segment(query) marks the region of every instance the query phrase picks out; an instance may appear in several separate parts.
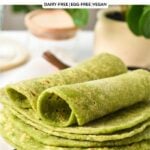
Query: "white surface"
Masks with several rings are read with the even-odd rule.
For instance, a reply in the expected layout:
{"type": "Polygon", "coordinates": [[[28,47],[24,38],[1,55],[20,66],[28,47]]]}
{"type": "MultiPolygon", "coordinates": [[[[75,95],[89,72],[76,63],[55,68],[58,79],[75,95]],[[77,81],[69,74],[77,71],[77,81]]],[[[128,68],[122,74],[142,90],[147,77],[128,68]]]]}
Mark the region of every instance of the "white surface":
{"type": "Polygon", "coordinates": [[[28,79],[30,76],[29,71],[34,73],[34,76],[32,73],[31,77],[33,77],[46,74],[53,71],[53,70],[50,66],[50,71],[49,68],[45,66],[49,65],[48,63],[43,67],[46,62],[43,65],[43,58],[41,57],[44,51],[49,50],[65,63],[72,66],[84,59],[88,58],[92,55],[93,39],[93,34],[92,32],[84,31],[79,31],[76,37],[72,39],[63,41],[50,41],[37,38],[25,31],[13,31],[9,32],[3,31],[4,32],[0,32],[1,37],[2,36],[11,38],[19,42],[29,51],[31,59],[29,60],[27,64],[21,66],[11,70],[1,73],[0,74],[0,87],[5,85],[9,83],[9,81],[10,81],[14,82],[18,80],[25,79],[26,74],[28,74],[28,79]],[[48,69],[44,69],[44,68],[48,68],[48,69]],[[41,68],[40,66],[41,63],[41,68]],[[19,70],[21,69],[22,71],[19,70]],[[22,73],[19,72],[24,72],[22,73]]]}
{"type": "Polygon", "coordinates": [[[25,67],[21,67],[14,69],[16,70],[9,71],[9,73],[3,73],[6,75],[1,76],[1,78],[0,87],[4,87],[7,84],[9,84],[17,82],[23,80],[25,80],[40,76],[47,74],[54,73],[52,72],[59,70],[57,69],[52,65],[42,58],[38,58],[40,57],[36,58],[35,58],[25,65],[23,66],[25,67]]]}
{"type": "MultiPolygon", "coordinates": [[[[4,87],[7,84],[14,83],[21,80],[29,79],[35,77],[36,77],[57,71],[57,69],[41,57],[43,52],[47,50],[49,50],[64,62],[69,65],[74,65],[84,59],[91,56],[92,55],[93,39],[93,33],[91,32],[82,32],[80,31],[75,38],[65,41],[55,42],[57,41],[47,41],[40,39],[37,38],[33,36],[29,33],[24,31],[20,32],[15,31],[11,32],[7,32],[2,31],[4,32],[0,32],[1,37],[2,36],[11,38],[21,43],[30,53],[31,57],[30,61],[27,63],[21,66],[6,72],[0,73],[0,87],[4,87]]],[[[14,149],[10,146],[0,137],[0,150],[12,150],[14,149]]],[[[2,106],[0,106],[1,110],[2,106]]]]}

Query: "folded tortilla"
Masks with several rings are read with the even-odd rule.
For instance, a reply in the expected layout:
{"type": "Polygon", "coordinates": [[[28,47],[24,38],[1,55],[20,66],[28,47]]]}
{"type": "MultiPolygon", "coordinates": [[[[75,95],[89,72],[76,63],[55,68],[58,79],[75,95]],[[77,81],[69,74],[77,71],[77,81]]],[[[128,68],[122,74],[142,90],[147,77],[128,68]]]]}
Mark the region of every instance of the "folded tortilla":
{"type": "Polygon", "coordinates": [[[146,71],[142,70],[139,70],[113,77],[92,81],[70,85],[56,86],[45,90],[39,97],[37,105],[37,109],[40,115],[40,117],[51,125],[56,126],[68,126],[76,123],[79,125],[83,125],[91,121],[99,118],[116,111],[123,108],[130,106],[138,102],[148,100],[150,96],[150,73],[146,71]]]}
{"type": "Polygon", "coordinates": [[[127,72],[127,69],[123,62],[118,58],[110,54],[104,53],[105,54],[98,55],[92,58],[81,63],[75,67],[67,69],[64,70],[54,74],[39,78],[21,82],[16,84],[10,85],[6,88],[6,92],[7,92],[9,97],[15,102],[18,107],[27,108],[31,108],[36,109],[36,107],[37,99],[41,92],[46,89],[54,86],[68,84],[74,83],[78,83],[91,80],[99,79],[116,75],[127,72]]]}

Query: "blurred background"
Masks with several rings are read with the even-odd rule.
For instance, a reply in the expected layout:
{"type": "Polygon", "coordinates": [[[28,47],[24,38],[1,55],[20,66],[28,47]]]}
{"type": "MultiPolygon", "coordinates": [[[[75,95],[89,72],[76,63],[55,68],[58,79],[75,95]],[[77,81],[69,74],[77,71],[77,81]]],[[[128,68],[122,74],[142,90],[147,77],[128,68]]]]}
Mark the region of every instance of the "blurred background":
{"type": "Polygon", "coordinates": [[[48,11],[41,9],[41,6],[30,5],[6,5],[4,6],[0,5],[0,64],[0,87],[4,86],[9,83],[16,82],[24,79],[28,79],[50,73],[75,65],[79,62],[93,55],[93,31],[96,23],[98,10],[71,10],[68,12],[64,10],[48,11]],[[34,17],[34,13],[37,13],[37,17],[43,14],[51,15],[48,17],[43,15],[40,19],[46,18],[46,19],[41,27],[41,21],[36,22],[32,21],[32,14],[34,17]],[[70,25],[64,24],[68,20],[70,25]],[[53,21],[48,21],[50,17],[53,21]],[[52,29],[56,27],[56,32],[52,29]],[[55,25],[51,27],[54,21],[55,25]],[[55,21],[55,15],[57,16],[55,21]],[[46,25],[44,28],[43,25],[46,25]],[[50,25],[49,28],[47,25],[50,25]],[[67,25],[66,27],[63,25],[67,25]]]}
{"type": "MultiPolygon", "coordinates": [[[[26,13],[21,12],[19,13],[15,13],[12,8],[13,6],[11,5],[7,5],[9,6],[3,6],[3,13],[2,28],[4,30],[25,30],[26,28],[24,22],[24,18],[26,13]]],[[[82,29],[87,30],[93,30],[94,28],[94,26],[96,22],[96,14],[98,10],[96,9],[90,9],[89,12],[89,21],[87,25],[82,29]]]]}
{"type": "Polygon", "coordinates": [[[150,5],[129,5],[109,6],[109,8],[103,9],[60,9],[62,10],[54,9],[47,9],[49,10],[42,9],[42,6],[36,5],[6,5],[4,6],[0,5],[0,79],[0,86],[3,86],[11,82],[15,82],[20,80],[32,78],[50,73],[73,66],[88,58],[101,53],[110,53],[117,56],[123,60],[130,70],[131,69],[143,68],[150,69],[150,5]]]}

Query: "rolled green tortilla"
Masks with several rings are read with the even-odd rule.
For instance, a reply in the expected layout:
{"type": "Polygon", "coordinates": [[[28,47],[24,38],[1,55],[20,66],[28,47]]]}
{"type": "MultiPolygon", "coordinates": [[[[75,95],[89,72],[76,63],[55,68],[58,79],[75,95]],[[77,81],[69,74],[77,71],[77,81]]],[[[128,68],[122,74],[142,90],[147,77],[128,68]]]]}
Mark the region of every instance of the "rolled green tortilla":
{"type": "Polygon", "coordinates": [[[148,100],[150,96],[150,73],[146,71],[142,70],[138,70],[131,72],[113,77],[88,82],[69,85],[59,86],[53,87],[46,90],[40,95],[38,100],[37,107],[38,112],[42,119],[54,126],[68,126],[76,123],[79,125],[83,125],[91,121],[99,118],[123,108],[130,106],[138,102],[148,100]]]}
{"type": "Polygon", "coordinates": [[[7,86],[6,91],[11,100],[19,107],[26,108],[30,108],[32,107],[35,111],[36,107],[37,99],[41,92],[46,89],[54,86],[68,84],[74,83],[78,83],[91,80],[99,79],[112,76],[119,75],[119,74],[127,72],[127,69],[123,62],[118,58],[117,57],[110,54],[104,53],[105,54],[98,55],[90,59],[83,62],[75,67],[67,69],[64,70],[54,74],[39,78],[26,81],[19,82],[19,83],[7,86]]]}
{"type": "Polygon", "coordinates": [[[69,137],[73,139],[74,139],[73,135],[78,134],[95,134],[93,135],[102,134],[108,134],[116,132],[122,130],[128,129],[133,127],[146,121],[150,118],[150,102],[141,102],[124,109],[122,109],[104,117],[89,123],[84,126],[74,126],[62,128],[58,127],[54,127],[44,123],[41,119],[40,121],[39,118],[35,112],[31,109],[23,109],[16,106],[11,103],[12,101],[7,97],[3,91],[0,91],[1,99],[0,97],[0,102],[7,107],[6,108],[12,113],[23,121],[38,129],[46,132],[52,135],[59,136],[59,135],[54,133],[60,132],[61,137],[67,138],[65,137],[69,137]],[[67,135],[63,133],[68,133],[67,135]]]}
{"type": "Polygon", "coordinates": [[[4,100],[3,99],[3,104],[7,105],[6,106],[5,110],[7,110],[22,120],[23,122],[32,126],[43,132],[59,137],[70,139],[80,140],[93,141],[97,141],[102,142],[100,141],[114,140],[127,138],[140,133],[144,131],[150,124],[149,120],[150,116],[150,103],[148,102],[142,102],[122,110],[116,112],[105,117],[90,123],[85,126],[82,127],[76,126],[64,128],[61,128],[50,126],[46,124],[41,120],[39,120],[34,111],[30,109],[24,109],[18,108],[12,104],[11,105],[11,101],[8,99],[4,100]],[[108,133],[110,135],[110,133],[114,133],[114,135],[111,134],[111,136],[107,136],[108,133]],[[117,130],[118,132],[119,130],[119,134],[115,134],[117,130]],[[123,132],[125,129],[127,133],[123,132]]]}

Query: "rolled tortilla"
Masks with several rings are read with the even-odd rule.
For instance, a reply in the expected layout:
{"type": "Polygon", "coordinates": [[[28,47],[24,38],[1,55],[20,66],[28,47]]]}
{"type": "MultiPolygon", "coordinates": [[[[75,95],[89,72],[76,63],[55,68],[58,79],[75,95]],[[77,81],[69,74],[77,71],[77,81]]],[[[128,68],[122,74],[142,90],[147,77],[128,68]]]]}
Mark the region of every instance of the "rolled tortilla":
{"type": "Polygon", "coordinates": [[[50,124],[54,126],[68,126],[76,123],[79,125],[83,125],[91,121],[99,118],[116,111],[123,108],[130,106],[138,102],[148,100],[150,96],[150,76],[149,72],[142,70],[138,70],[131,72],[113,77],[88,82],[69,85],[59,86],[53,87],[46,90],[40,95],[38,101],[37,106],[37,110],[41,118],[50,124]]]}
{"type": "Polygon", "coordinates": [[[92,134],[90,135],[107,134],[111,134],[123,130],[129,129],[142,123],[147,121],[150,117],[150,103],[149,101],[143,102],[138,103],[124,109],[122,109],[104,117],[89,123],[84,126],[72,126],[63,128],[59,127],[54,127],[47,124],[42,120],[40,119],[39,121],[39,118],[35,112],[31,109],[23,109],[16,106],[11,103],[10,99],[5,95],[3,91],[0,91],[1,99],[0,97],[0,101],[8,110],[13,114],[19,118],[24,122],[25,122],[38,129],[55,136],[60,136],[64,138],[69,137],[74,140],[74,135],[77,134],[81,134],[87,135],[92,134]],[[61,133],[58,135],[57,132],[61,133]]]}
{"type": "Polygon", "coordinates": [[[6,91],[11,100],[17,105],[22,108],[30,108],[32,107],[36,111],[36,107],[37,99],[41,92],[46,89],[54,86],[67,84],[78,83],[91,80],[99,79],[116,75],[127,72],[127,69],[123,62],[118,58],[110,54],[104,53],[105,54],[98,55],[92,58],[81,63],[75,67],[67,69],[64,70],[54,74],[39,78],[26,81],[20,82],[19,83],[7,86],[6,91]]]}
{"type": "Polygon", "coordinates": [[[83,147],[91,145],[104,146],[105,144],[112,145],[110,144],[118,145],[129,144],[129,142],[133,143],[136,139],[139,141],[140,139],[144,139],[143,133],[148,126],[150,126],[150,120],[144,121],[147,117],[145,119],[145,115],[149,115],[149,102],[142,102],[123,110],[114,113],[98,121],[92,123],[87,126],[79,127],[74,127],[60,128],[50,127],[49,125],[43,124],[40,125],[40,120],[35,121],[35,123],[34,123],[27,119],[32,119],[34,118],[33,114],[35,114],[34,112],[28,113],[29,109],[25,109],[24,116],[20,114],[23,113],[19,111],[18,114],[15,110],[15,107],[9,103],[9,99],[8,101],[9,105],[6,104],[7,102],[7,99],[5,105],[7,106],[4,110],[7,112],[8,116],[6,117],[4,115],[0,116],[0,120],[2,120],[2,118],[6,119],[7,118],[7,122],[12,123],[10,122],[14,122],[14,127],[21,123],[22,127],[20,125],[19,129],[22,129],[21,128],[25,131],[32,137],[37,138],[37,140],[42,139],[46,139],[42,142],[47,142],[51,145],[52,145],[56,144],[57,146],[63,144],[61,143],[65,143],[61,146],[73,146],[77,147],[82,145],[83,147]],[[129,128],[128,124],[131,124],[128,122],[135,122],[135,120],[137,124],[137,119],[140,124],[132,128],[129,128]],[[118,131],[121,126],[123,130],[113,134],[108,135],[108,131],[118,131]],[[12,114],[14,114],[14,118],[18,118],[20,120],[13,119],[13,121],[9,121],[8,119],[11,118],[12,114]],[[71,133],[74,128],[75,131],[79,130],[77,134],[73,134],[71,133]],[[138,134],[142,134],[141,138],[137,138],[134,137],[138,134]],[[68,140],[68,142],[62,142],[66,140],[64,139],[67,139],[73,142],[71,144],[68,140]],[[81,142],[77,142],[78,140],[81,141],[90,141],[88,142],[83,143],[81,142]],[[31,127],[28,131],[28,127],[24,125],[27,124],[31,127]],[[45,136],[45,134],[40,134],[45,132],[48,138],[49,136],[49,140],[45,136]],[[105,142],[109,140],[113,140],[113,142],[105,142]],[[90,135],[91,133],[94,134],[94,133],[99,135],[90,135]],[[116,141],[123,139],[122,140],[124,141],[118,142],[116,141]],[[36,128],[37,132],[35,134],[34,131],[36,128]],[[60,137],[61,142],[60,140],[59,142],[59,138],[54,138],[56,137],[60,137]],[[26,118],[27,113],[29,117],[30,118],[26,118]],[[42,136],[44,137],[40,137],[39,134],[42,136]],[[67,131],[69,133],[64,133],[67,131]],[[88,134],[89,135],[84,135],[84,134],[88,134]],[[143,122],[139,122],[140,120],[143,122]],[[73,139],[76,141],[72,141],[73,139]],[[97,143],[99,144],[95,143],[95,142],[99,142],[97,143]],[[123,123],[126,122],[126,124],[123,123]],[[84,144],[87,143],[87,145],[84,144]],[[60,132],[55,132],[58,131],[60,132]],[[127,140],[125,139],[128,138],[127,140]],[[127,142],[122,142],[125,141],[127,142]]]}

